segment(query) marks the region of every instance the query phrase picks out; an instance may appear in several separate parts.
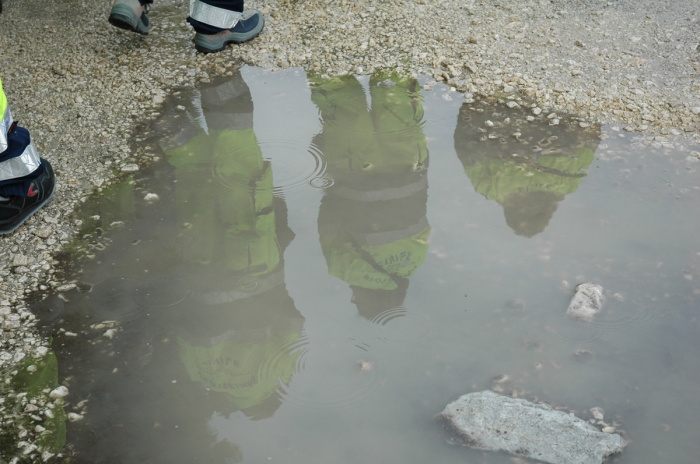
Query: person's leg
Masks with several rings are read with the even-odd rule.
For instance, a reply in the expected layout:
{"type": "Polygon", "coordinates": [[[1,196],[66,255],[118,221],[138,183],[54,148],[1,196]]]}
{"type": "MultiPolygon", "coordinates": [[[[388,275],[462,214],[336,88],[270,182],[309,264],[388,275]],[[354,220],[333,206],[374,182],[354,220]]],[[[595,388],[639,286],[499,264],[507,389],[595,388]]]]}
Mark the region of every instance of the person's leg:
{"type": "Polygon", "coordinates": [[[195,46],[198,51],[206,53],[222,51],[228,43],[240,43],[248,41],[256,37],[262,30],[264,26],[264,18],[258,10],[244,10],[244,0],[193,0],[191,4],[190,15],[187,20],[193,27],[195,31],[195,46]]]}
{"type": "Polygon", "coordinates": [[[55,183],[55,178],[52,168],[48,162],[40,158],[28,132],[25,128],[19,127],[12,117],[9,106],[0,81],[0,234],[11,233],[48,201],[53,194],[55,183]]]}
{"type": "Polygon", "coordinates": [[[146,36],[150,30],[150,22],[146,14],[153,0],[114,0],[108,21],[114,26],[126,30],[132,31],[146,36]]]}

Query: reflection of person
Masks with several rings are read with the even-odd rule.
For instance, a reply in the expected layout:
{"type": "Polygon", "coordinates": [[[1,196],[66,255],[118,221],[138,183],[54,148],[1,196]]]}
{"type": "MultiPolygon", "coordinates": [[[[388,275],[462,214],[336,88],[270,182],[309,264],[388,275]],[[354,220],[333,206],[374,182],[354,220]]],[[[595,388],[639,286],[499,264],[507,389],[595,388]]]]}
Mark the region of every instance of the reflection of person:
{"type": "MultiPolygon", "coordinates": [[[[194,43],[197,50],[206,53],[222,51],[228,43],[241,43],[255,38],[262,30],[264,26],[264,18],[258,10],[244,10],[244,0],[190,0],[190,8],[188,21],[195,31],[194,43]]],[[[149,33],[151,26],[146,14],[154,0],[114,0],[108,22],[117,27],[145,35],[149,33]]]]}
{"type": "Polygon", "coordinates": [[[48,201],[53,194],[56,181],[51,165],[39,156],[27,129],[18,126],[13,119],[0,79],[0,234],[7,234],[12,233],[48,201]]]}
{"type": "Polygon", "coordinates": [[[368,109],[362,85],[352,76],[312,81],[312,100],[320,109],[324,130],[314,138],[314,142],[323,152],[334,184],[327,189],[321,205],[318,222],[321,245],[330,274],[347,282],[353,291],[353,300],[362,316],[371,320],[383,312],[402,305],[408,286],[408,280],[425,260],[430,229],[426,218],[428,153],[421,125],[423,113],[417,80],[389,75],[374,75],[369,81],[372,109],[368,109]]]}
{"type": "MultiPolygon", "coordinates": [[[[263,158],[253,128],[253,103],[246,82],[238,74],[231,79],[209,85],[200,91],[201,107],[180,111],[174,106],[159,130],[168,137],[163,143],[170,164],[175,166],[177,214],[184,231],[197,239],[183,247],[183,258],[199,286],[194,304],[202,304],[196,325],[185,322],[176,326],[187,328],[177,336],[180,357],[191,380],[211,391],[223,394],[235,408],[256,419],[271,417],[281,403],[278,391],[283,383],[288,383],[296,370],[299,352],[292,348],[300,338],[304,320],[285,288],[282,255],[284,248],[293,238],[293,233],[287,226],[285,201],[273,197],[272,168],[263,158]],[[202,113],[202,119],[191,116],[202,113]]],[[[183,317],[191,319],[191,305],[185,305],[183,317]]]]}
{"type": "Polygon", "coordinates": [[[496,200],[503,208],[506,222],[516,234],[531,237],[543,231],[548,224],[560,201],[568,194],[575,192],[582,178],[586,176],[585,170],[593,160],[599,137],[590,130],[548,126],[550,121],[539,121],[524,123],[520,120],[510,122],[517,117],[524,118],[524,114],[513,115],[514,110],[508,110],[511,118],[490,127],[485,124],[486,120],[495,119],[497,115],[476,112],[469,109],[470,104],[463,104],[454,136],[456,151],[475,190],[490,200],[496,200]],[[488,133],[480,132],[484,128],[488,128],[488,133]]]}

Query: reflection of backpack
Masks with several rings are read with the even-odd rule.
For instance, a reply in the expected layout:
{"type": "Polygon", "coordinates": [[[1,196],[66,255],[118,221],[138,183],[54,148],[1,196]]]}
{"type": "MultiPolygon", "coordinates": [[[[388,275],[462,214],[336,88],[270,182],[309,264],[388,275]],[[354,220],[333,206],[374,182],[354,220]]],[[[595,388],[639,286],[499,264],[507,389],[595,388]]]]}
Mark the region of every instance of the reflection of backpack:
{"type": "Polygon", "coordinates": [[[465,166],[465,171],[476,191],[491,200],[495,200],[502,205],[505,198],[514,193],[545,192],[560,196],[575,192],[581,179],[586,175],[585,170],[594,159],[594,152],[588,148],[582,146],[573,156],[549,156],[543,155],[533,160],[510,159],[505,161],[499,157],[484,159],[478,163],[465,166]]]}

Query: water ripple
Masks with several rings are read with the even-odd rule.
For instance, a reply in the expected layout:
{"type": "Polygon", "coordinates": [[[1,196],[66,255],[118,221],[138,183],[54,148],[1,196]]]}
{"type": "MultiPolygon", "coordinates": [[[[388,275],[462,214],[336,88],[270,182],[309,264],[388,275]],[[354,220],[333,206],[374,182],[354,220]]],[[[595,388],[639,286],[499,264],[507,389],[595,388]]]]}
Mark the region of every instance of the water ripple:
{"type": "Polygon", "coordinates": [[[145,282],[140,283],[133,291],[133,300],[140,306],[152,308],[163,308],[173,306],[183,301],[188,296],[189,292],[187,284],[180,279],[168,276],[163,276],[151,279],[145,282]]]}
{"type": "Polygon", "coordinates": [[[282,388],[281,393],[285,402],[305,408],[322,409],[340,407],[360,402],[372,395],[383,384],[385,377],[382,367],[373,356],[371,345],[352,339],[339,341],[314,342],[311,348],[305,350],[298,367],[306,371],[303,380],[282,388]]]}

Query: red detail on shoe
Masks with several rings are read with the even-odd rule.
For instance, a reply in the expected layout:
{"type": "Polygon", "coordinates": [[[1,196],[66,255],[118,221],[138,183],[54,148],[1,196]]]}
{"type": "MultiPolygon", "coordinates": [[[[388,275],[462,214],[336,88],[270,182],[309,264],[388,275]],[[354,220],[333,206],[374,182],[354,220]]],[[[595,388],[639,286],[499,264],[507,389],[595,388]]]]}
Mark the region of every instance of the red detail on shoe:
{"type": "Polygon", "coordinates": [[[39,193],[37,189],[36,191],[35,185],[32,183],[29,188],[27,193],[28,197],[33,197],[35,196],[39,193]]]}

